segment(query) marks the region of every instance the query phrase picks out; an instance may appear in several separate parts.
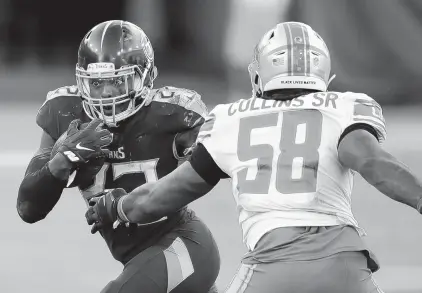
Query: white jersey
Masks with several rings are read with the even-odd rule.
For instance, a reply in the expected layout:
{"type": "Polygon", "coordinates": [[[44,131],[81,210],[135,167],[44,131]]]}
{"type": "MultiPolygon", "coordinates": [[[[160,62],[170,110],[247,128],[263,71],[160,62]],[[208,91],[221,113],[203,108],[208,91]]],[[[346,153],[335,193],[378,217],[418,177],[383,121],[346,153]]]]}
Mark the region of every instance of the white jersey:
{"type": "Polygon", "coordinates": [[[279,101],[254,98],[216,106],[201,129],[198,139],[205,147],[219,167],[232,178],[232,190],[237,204],[244,241],[250,250],[254,250],[255,245],[264,234],[278,227],[301,226],[328,226],[345,224],[354,226],[362,235],[364,230],[360,229],[351,211],[351,196],[354,172],[339,163],[337,148],[342,133],[352,124],[363,123],[372,126],[380,142],[384,141],[386,133],[381,107],[369,96],[358,93],[320,92],[298,97],[288,101],[279,101]]]}

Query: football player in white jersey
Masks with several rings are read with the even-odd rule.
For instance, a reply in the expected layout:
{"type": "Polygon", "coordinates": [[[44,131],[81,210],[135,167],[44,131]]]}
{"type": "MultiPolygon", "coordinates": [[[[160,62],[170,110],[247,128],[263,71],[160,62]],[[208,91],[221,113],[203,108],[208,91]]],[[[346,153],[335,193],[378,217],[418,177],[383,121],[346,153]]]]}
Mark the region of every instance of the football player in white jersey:
{"type": "Polygon", "coordinates": [[[87,215],[89,224],[105,222],[124,222],[143,223],[156,220],[209,192],[223,178],[231,178],[244,241],[249,250],[227,292],[265,293],[270,292],[337,293],[381,292],[371,274],[379,269],[378,263],[361,238],[364,234],[353,215],[351,208],[351,195],[354,175],[357,171],[365,180],[387,196],[421,211],[422,184],[404,165],[380,146],[386,137],[385,123],[380,105],[366,94],[349,92],[328,92],[327,88],[330,80],[330,54],[322,38],[308,25],[295,22],[280,23],[264,35],[256,47],[253,61],[249,67],[253,91],[252,98],[216,106],[201,129],[196,147],[190,160],[157,182],[148,183],[125,195],[121,190],[115,190],[100,198],[87,215]]]}

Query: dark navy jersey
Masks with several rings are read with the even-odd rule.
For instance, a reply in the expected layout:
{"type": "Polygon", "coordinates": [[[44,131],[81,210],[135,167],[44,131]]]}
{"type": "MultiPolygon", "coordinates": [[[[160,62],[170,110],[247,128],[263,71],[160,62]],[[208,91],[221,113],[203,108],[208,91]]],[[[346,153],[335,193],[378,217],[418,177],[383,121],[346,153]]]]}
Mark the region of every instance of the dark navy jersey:
{"type": "MultiPolygon", "coordinates": [[[[81,188],[81,192],[85,200],[89,199],[100,194],[106,189],[123,188],[128,192],[145,183],[155,181],[173,171],[178,166],[179,158],[174,153],[175,134],[193,129],[203,123],[207,110],[199,94],[190,90],[171,87],[165,87],[151,91],[151,101],[134,115],[119,123],[118,127],[109,129],[114,133],[113,143],[109,147],[111,152],[90,186],[81,188]]],[[[172,229],[189,214],[183,209],[173,215],[169,215],[168,219],[154,224],[139,226],[133,223],[128,227],[121,225],[117,228],[107,227],[102,230],[102,234],[115,258],[124,263],[146,248],[152,245],[162,236],[172,229]]],[[[49,93],[37,116],[37,124],[56,141],[66,130],[73,119],[81,119],[84,123],[90,120],[85,113],[82,106],[82,99],[79,94],[76,87],[64,87],[49,93]]]]}

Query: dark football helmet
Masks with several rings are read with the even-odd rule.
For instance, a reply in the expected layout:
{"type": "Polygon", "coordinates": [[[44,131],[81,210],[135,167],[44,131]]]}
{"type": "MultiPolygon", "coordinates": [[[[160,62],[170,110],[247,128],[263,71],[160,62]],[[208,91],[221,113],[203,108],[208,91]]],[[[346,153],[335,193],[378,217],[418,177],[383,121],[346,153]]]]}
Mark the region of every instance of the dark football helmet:
{"type": "Polygon", "coordinates": [[[153,82],[157,75],[157,70],[154,64],[154,51],[148,38],[141,28],[130,22],[119,20],[112,20],[98,24],[87,33],[80,44],[78,52],[78,62],[76,66],[76,79],[78,88],[84,100],[83,107],[87,115],[92,119],[97,117],[102,119],[108,126],[116,126],[117,122],[121,121],[134,114],[142,108],[147,101],[148,93],[153,86],[153,82]]]}

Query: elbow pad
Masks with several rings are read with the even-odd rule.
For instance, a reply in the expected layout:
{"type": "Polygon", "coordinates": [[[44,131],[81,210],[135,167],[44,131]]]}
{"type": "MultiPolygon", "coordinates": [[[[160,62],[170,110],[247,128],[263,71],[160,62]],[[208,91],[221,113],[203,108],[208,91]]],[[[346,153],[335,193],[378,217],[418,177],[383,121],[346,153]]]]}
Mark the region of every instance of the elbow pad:
{"type": "Polygon", "coordinates": [[[44,218],[56,204],[60,197],[62,192],[66,185],[66,181],[63,181],[53,176],[50,171],[46,163],[41,169],[26,175],[21,184],[18,192],[17,209],[20,216],[25,222],[32,223],[36,222],[44,218]]]}

